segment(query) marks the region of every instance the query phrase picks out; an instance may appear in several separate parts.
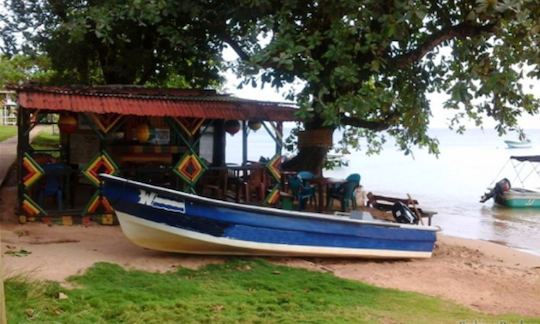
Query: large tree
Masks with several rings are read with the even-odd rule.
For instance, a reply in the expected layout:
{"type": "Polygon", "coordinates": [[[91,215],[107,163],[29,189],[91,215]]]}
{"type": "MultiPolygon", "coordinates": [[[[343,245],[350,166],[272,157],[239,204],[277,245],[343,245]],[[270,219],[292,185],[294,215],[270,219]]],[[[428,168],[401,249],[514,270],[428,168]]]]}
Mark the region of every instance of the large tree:
{"type": "Polygon", "coordinates": [[[57,72],[56,83],[105,84],[142,84],[200,87],[219,84],[221,80],[220,76],[221,54],[223,42],[207,29],[212,26],[206,17],[208,3],[201,1],[150,1],[128,0],[77,0],[57,1],[4,0],[9,11],[2,16],[4,23],[2,27],[3,51],[9,55],[22,52],[30,55],[47,54],[57,72]]]}
{"type": "MultiPolygon", "coordinates": [[[[166,84],[172,74],[189,86],[206,86],[218,79],[223,45],[228,44],[239,56],[238,73],[244,76],[246,83],[261,83],[278,88],[297,80],[303,85],[288,97],[299,104],[307,132],[322,128],[343,130],[343,147],[358,147],[360,137],[368,138],[368,151],[379,149],[386,135],[394,137],[400,148],[407,152],[414,146],[428,147],[431,152],[437,153],[437,141],[426,134],[433,110],[426,96],[431,92],[445,92],[451,95],[444,107],[456,112],[453,126],[460,130],[460,121],[469,118],[480,124],[486,116],[497,120],[500,133],[517,126],[518,117],[523,113],[538,113],[538,101],[533,95],[525,92],[520,81],[525,77],[536,79],[540,76],[539,59],[540,7],[535,0],[433,0],[413,1],[343,0],[339,1],[287,0],[178,1],[168,0],[101,0],[39,1],[7,0],[10,9],[9,22],[4,29],[5,46],[16,43],[13,32],[24,33],[30,41],[26,49],[47,53],[62,76],[90,83],[109,83],[166,84]]],[[[323,147],[302,147],[297,157],[287,167],[320,170],[327,149],[323,147]]]]}
{"type": "MultiPolygon", "coordinates": [[[[538,101],[533,95],[524,91],[520,82],[525,77],[537,79],[539,75],[540,6],[536,0],[497,1],[493,0],[356,1],[352,0],[332,1],[288,0],[279,2],[257,1],[251,12],[263,9],[256,30],[252,30],[251,39],[232,34],[225,38],[241,59],[239,71],[246,76],[246,82],[262,81],[278,88],[294,80],[302,80],[306,86],[290,95],[298,103],[307,130],[322,128],[341,129],[344,133],[342,144],[346,146],[357,146],[359,137],[368,137],[369,150],[378,150],[387,135],[394,137],[401,149],[407,152],[414,146],[427,146],[431,152],[437,153],[437,141],[426,134],[433,108],[425,95],[431,92],[445,92],[451,95],[444,108],[456,111],[453,126],[462,131],[460,123],[463,119],[470,118],[480,125],[484,117],[491,117],[498,122],[497,128],[500,133],[516,127],[518,118],[522,113],[538,113],[538,101]]],[[[325,154],[327,149],[319,147],[304,147],[287,167],[319,170],[325,154]]],[[[224,31],[234,31],[234,25],[243,23],[229,19],[224,31]]]]}

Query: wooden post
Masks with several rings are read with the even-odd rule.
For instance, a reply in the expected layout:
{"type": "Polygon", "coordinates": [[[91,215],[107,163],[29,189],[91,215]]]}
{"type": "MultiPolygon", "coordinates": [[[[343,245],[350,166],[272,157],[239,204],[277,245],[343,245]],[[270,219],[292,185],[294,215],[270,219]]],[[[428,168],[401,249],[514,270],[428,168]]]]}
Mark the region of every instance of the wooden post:
{"type": "Polygon", "coordinates": [[[410,204],[412,204],[415,214],[418,216],[420,224],[423,225],[424,225],[421,214],[417,208],[416,204],[412,198],[410,194],[407,194],[409,201],[410,204]]]}
{"type": "Polygon", "coordinates": [[[278,141],[276,141],[276,154],[282,155],[283,139],[283,122],[279,121],[281,122],[277,122],[276,131],[276,139],[277,137],[278,141]]]}
{"type": "Polygon", "coordinates": [[[24,154],[27,150],[29,146],[29,135],[30,131],[29,118],[29,113],[23,107],[19,106],[18,108],[17,119],[18,134],[17,143],[17,187],[17,205],[16,212],[19,216],[22,212],[22,204],[25,191],[23,180],[23,160],[24,154]]]}
{"type": "Polygon", "coordinates": [[[226,137],[224,127],[224,120],[216,120],[214,123],[213,153],[212,164],[214,166],[221,166],[225,165],[225,161],[226,137]]]}
{"type": "Polygon", "coordinates": [[[244,165],[244,167],[247,163],[248,149],[247,144],[248,146],[248,138],[247,123],[244,119],[242,122],[242,165],[244,165]]]}
{"type": "MultiPolygon", "coordinates": [[[[0,324],[6,324],[7,322],[7,313],[5,303],[4,283],[3,280],[3,261],[2,263],[3,255],[2,250],[0,244],[0,324]]],[[[0,243],[1,241],[1,227],[0,229],[0,243]]]]}

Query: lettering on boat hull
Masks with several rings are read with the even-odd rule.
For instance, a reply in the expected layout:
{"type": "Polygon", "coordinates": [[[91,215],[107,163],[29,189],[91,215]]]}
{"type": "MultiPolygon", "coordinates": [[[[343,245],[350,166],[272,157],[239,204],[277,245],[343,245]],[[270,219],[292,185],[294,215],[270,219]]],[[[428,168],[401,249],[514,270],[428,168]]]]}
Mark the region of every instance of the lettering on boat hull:
{"type": "Polygon", "coordinates": [[[185,206],[185,202],[181,201],[172,200],[160,197],[159,197],[157,193],[153,192],[148,192],[139,188],[139,199],[138,203],[142,205],[150,206],[156,208],[179,213],[185,214],[186,211],[185,206]]]}

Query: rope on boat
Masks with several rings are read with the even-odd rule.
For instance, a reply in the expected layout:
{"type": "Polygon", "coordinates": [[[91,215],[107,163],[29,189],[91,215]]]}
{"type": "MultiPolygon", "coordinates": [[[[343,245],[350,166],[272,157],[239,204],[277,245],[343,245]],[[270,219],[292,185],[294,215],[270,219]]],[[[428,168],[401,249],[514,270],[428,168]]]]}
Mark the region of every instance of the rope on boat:
{"type": "Polygon", "coordinates": [[[511,159],[508,159],[506,163],[503,166],[495,177],[493,181],[489,184],[489,187],[491,187],[498,181],[499,177],[506,167],[511,161],[511,159]]]}
{"type": "Polygon", "coordinates": [[[513,180],[514,182],[517,178],[521,184],[522,187],[524,187],[524,183],[523,179],[521,179],[520,175],[523,170],[525,163],[518,163],[519,167],[520,167],[519,170],[513,162],[511,162],[512,167],[513,167],[516,174],[516,176],[513,180]]]}

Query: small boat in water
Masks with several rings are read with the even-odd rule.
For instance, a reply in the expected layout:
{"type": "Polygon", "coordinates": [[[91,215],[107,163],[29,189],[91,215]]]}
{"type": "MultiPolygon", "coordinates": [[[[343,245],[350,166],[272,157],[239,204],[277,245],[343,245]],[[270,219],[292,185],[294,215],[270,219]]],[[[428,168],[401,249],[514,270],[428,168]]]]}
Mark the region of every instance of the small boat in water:
{"type": "Polygon", "coordinates": [[[528,139],[527,139],[519,141],[507,140],[504,141],[507,146],[507,148],[515,149],[520,148],[531,148],[532,146],[532,144],[530,140],[528,139]]]}
{"type": "MultiPolygon", "coordinates": [[[[540,208],[540,190],[528,188],[518,188],[520,187],[513,188],[510,182],[506,177],[496,183],[493,188],[489,188],[487,192],[481,197],[480,202],[483,203],[492,198],[493,198],[496,203],[503,206],[513,208],[540,208]]],[[[535,164],[540,162],[540,156],[511,156],[510,161],[515,161],[521,164],[527,162],[535,164]]],[[[535,173],[538,173],[536,167],[532,166],[532,171],[528,172],[529,176],[535,173]]],[[[524,167],[518,167],[514,166],[514,170],[522,170],[522,173],[526,171],[524,167]]],[[[518,171],[518,178],[520,178],[520,173],[518,171]]],[[[526,179],[522,179],[524,182],[526,179]]]]}
{"type": "Polygon", "coordinates": [[[395,223],[375,220],[361,220],[348,217],[285,210],[240,204],[204,197],[133,181],[118,177],[102,174],[100,178],[104,181],[103,192],[113,206],[123,232],[132,242],[146,248],[163,251],[196,254],[253,255],[268,256],[303,256],[381,258],[427,258],[431,256],[436,238],[437,227],[395,223]]]}

